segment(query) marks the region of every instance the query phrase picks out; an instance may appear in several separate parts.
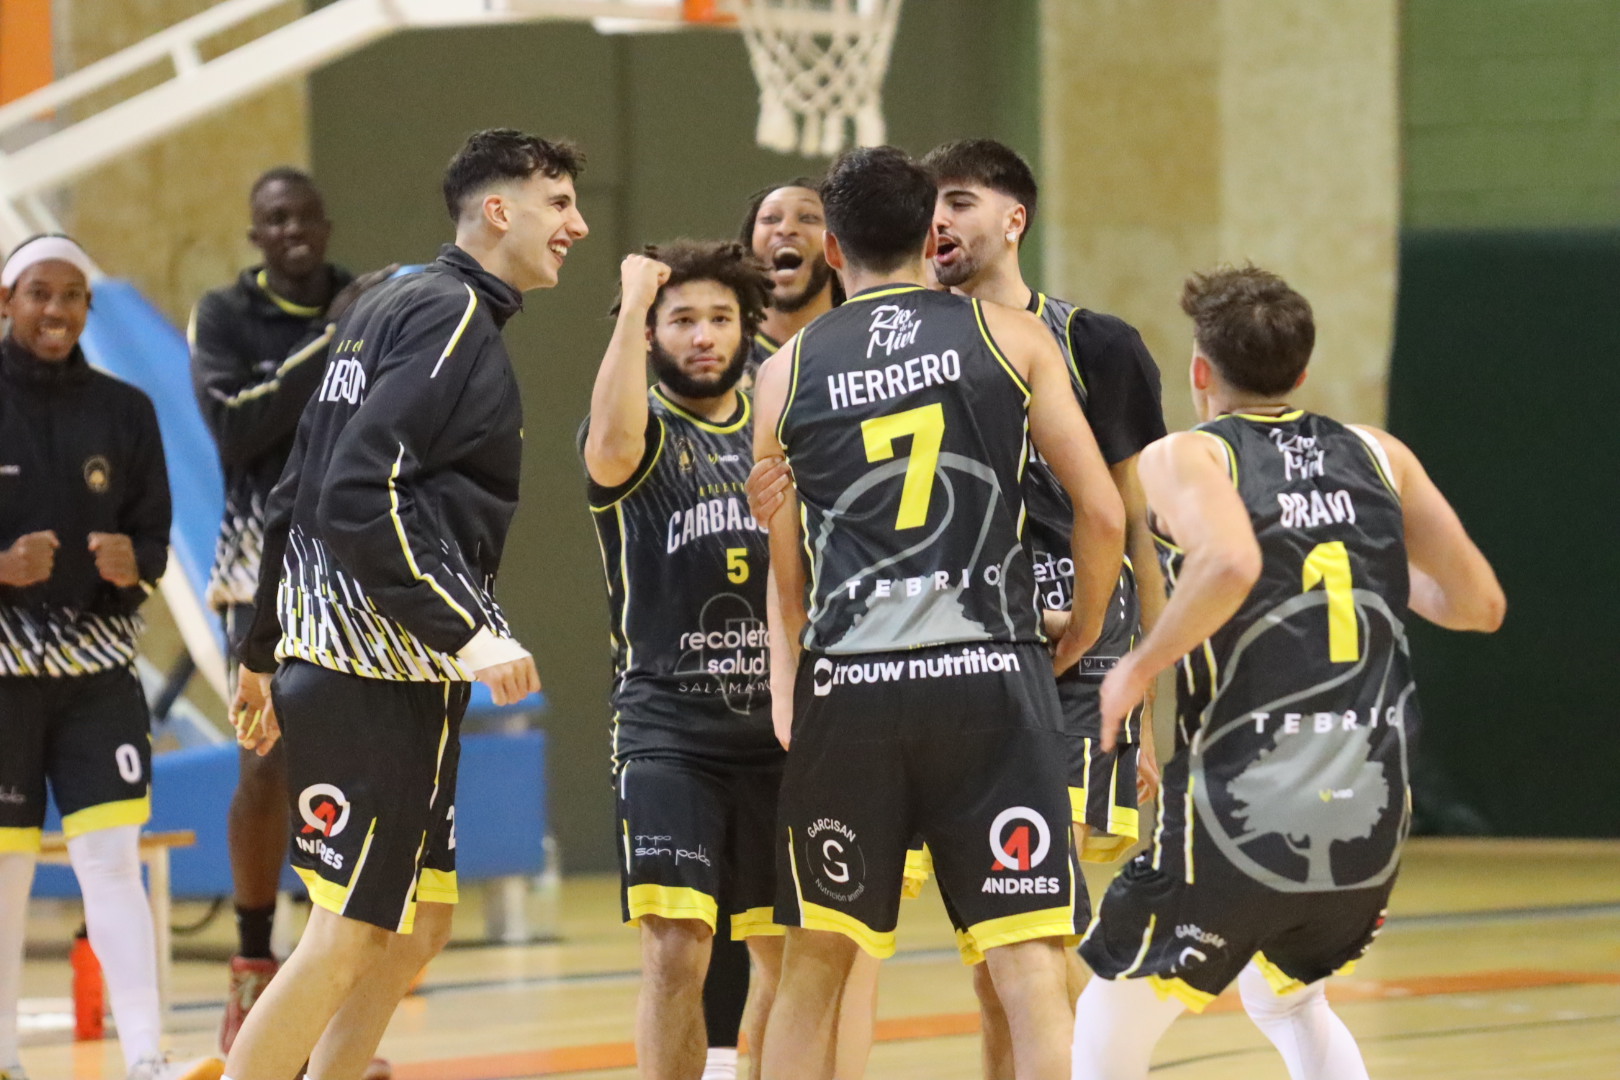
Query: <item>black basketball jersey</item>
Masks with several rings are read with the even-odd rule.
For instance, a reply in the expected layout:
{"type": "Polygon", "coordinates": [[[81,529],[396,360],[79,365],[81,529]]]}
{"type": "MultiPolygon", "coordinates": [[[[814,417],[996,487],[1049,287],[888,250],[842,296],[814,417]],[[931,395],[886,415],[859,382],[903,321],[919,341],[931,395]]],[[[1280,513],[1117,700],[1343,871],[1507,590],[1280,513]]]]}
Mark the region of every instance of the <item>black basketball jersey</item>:
{"type": "MultiPolygon", "coordinates": [[[[1033,450],[1024,488],[1029,520],[1028,527],[1040,607],[1052,610],[1068,610],[1072,607],[1075,566],[1071,543],[1074,513],[1071,499],[1043,459],[1033,450]]],[[[1132,646],[1140,630],[1140,609],[1134,573],[1128,558],[1122,564],[1098,640],[1077,665],[1058,679],[1060,696],[1067,707],[1071,697],[1094,696],[1098,682],[1132,646]]],[[[1031,310],[1050,328],[1064,355],[1076,396],[1084,409],[1089,403],[1089,391],[1073,354],[1070,323],[1079,309],[1073,304],[1035,292],[1031,310]]],[[[1140,741],[1140,712],[1133,711],[1131,723],[1123,738],[1133,743],[1140,741]]]]}
{"type": "Polygon", "coordinates": [[[778,428],[799,492],[809,574],[806,648],[841,654],[878,652],[968,641],[1031,642],[1041,640],[1030,560],[1022,534],[1024,515],[1021,487],[1027,459],[1027,386],[991,339],[979,302],[904,284],[867,290],[809,325],[795,340],[790,390],[778,428]]]}
{"type": "Polygon", "coordinates": [[[738,411],[724,423],[712,423],[682,409],[655,388],[651,389],[647,450],[642,464],[624,484],[610,489],[590,482],[589,491],[609,594],[613,664],[614,763],[653,755],[738,764],[774,763],[783,753],[771,729],[765,600],[768,547],[766,535],[749,513],[744,485],[752,465],[752,404],[740,393],[738,411]]]}
{"type": "MultiPolygon", "coordinates": [[[[1220,443],[1260,544],[1263,570],[1246,600],[1230,621],[1178,665],[1177,755],[1166,769],[1157,862],[1187,879],[1232,874],[1287,893],[1382,886],[1394,872],[1409,820],[1407,731],[1417,715],[1405,625],[1409,585],[1402,510],[1382,447],[1373,438],[1323,416],[1294,410],[1282,416],[1226,415],[1196,428],[1220,443]]],[[[1158,537],[1162,562],[1172,594],[1183,556],[1169,538],[1158,537]]]]}

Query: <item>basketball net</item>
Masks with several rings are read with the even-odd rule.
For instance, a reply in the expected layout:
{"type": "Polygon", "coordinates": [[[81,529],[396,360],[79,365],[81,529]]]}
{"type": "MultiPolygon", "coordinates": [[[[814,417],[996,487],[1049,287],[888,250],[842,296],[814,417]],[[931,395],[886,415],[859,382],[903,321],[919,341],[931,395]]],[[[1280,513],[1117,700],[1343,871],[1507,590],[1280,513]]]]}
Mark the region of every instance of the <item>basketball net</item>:
{"type": "Polygon", "coordinates": [[[712,6],[718,16],[732,15],[744,36],[760,95],[756,142],[769,149],[808,156],[834,156],[849,145],[852,127],[854,145],[880,145],[887,135],[882,109],[882,89],[892,49],[901,0],[719,0],[706,5],[699,0],[688,7],[712,6]]]}

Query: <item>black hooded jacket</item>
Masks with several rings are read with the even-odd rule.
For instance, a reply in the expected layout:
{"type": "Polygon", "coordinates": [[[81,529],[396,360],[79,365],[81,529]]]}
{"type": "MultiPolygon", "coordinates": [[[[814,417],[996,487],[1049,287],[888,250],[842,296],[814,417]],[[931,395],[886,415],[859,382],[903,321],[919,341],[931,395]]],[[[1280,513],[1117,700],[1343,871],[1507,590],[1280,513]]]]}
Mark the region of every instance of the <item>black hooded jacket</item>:
{"type": "Polygon", "coordinates": [[[0,586],[0,676],[56,676],[88,674],[127,665],[133,658],[140,625],[135,612],[155,586],[167,563],[171,508],[167,475],[156,413],[150,400],[141,390],[90,366],[77,346],[67,360],[55,362],[38,359],[8,335],[0,341],[0,549],[9,548],[21,535],[52,530],[59,541],[50,578],[28,587],[0,586]],[[91,532],[119,533],[131,537],[141,583],[123,589],[101,578],[88,547],[91,532]]]}
{"type": "Polygon", "coordinates": [[[452,244],[425,271],[393,279],[366,293],[338,324],[321,384],[301,419],[292,456],[270,500],[255,623],[239,651],[249,669],[271,672],[278,658],[298,658],[339,672],[373,678],[414,681],[471,680],[455,655],[483,627],[498,637],[511,636],[492,592],[516,501],[521,464],[522,418],[518,384],[499,331],[521,307],[521,295],[452,244]]]}
{"type": "MultiPolygon", "coordinates": [[[[265,505],[291,451],[299,417],[322,377],[331,332],[324,309],[294,304],[268,290],[263,267],[245,269],[234,284],[206,293],[194,308],[188,326],[193,383],[200,409],[216,442],[225,479],[225,509],[208,589],[208,602],[216,608],[253,601],[262,547],[265,505]]],[[[334,295],[353,279],[345,269],[328,265],[330,295],[334,295]]]]}

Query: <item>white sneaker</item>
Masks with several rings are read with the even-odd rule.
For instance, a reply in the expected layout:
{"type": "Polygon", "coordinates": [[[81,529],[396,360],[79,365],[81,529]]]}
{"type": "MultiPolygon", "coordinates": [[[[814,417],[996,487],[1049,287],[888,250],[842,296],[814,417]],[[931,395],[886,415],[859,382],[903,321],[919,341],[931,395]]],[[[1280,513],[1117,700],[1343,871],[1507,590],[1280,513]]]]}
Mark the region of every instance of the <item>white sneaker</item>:
{"type": "Polygon", "coordinates": [[[224,1062],[217,1058],[201,1058],[186,1062],[170,1062],[165,1055],[155,1055],[136,1062],[129,1072],[126,1080],[219,1080],[223,1076],[224,1062]]]}

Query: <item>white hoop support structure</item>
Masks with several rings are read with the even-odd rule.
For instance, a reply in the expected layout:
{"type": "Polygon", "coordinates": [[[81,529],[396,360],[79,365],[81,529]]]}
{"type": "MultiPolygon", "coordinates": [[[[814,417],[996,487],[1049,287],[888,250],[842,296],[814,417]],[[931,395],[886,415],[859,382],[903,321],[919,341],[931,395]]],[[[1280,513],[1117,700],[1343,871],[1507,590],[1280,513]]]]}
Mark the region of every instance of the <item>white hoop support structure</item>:
{"type": "Polygon", "coordinates": [[[760,111],[755,141],[778,152],[831,157],[847,147],[852,124],[854,145],[881,145],[887,133],[882,110],[882,89],[893,45],[902,0],[733,0],[720,6],[733,13],[744,37],[760,93],[760,111]]]}

